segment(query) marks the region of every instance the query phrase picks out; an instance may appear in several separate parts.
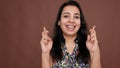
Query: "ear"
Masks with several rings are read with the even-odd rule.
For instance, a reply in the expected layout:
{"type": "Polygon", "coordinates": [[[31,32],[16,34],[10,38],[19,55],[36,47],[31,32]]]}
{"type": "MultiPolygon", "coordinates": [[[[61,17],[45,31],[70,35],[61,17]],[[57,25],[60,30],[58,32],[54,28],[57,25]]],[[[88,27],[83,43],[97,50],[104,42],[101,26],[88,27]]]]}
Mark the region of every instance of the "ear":
{"type": "Polygon", "coordinates": [[[58,25],[60,25],[60,21],[58,21],[58,25]]]}

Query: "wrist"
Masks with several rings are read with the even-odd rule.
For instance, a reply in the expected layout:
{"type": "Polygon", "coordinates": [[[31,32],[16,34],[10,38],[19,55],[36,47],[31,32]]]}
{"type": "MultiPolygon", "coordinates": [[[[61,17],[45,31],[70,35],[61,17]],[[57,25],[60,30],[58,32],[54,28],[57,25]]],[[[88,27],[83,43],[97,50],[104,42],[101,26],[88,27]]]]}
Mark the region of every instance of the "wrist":
{"type": "Polygon", "coordinates": [[[90,67],[93,68],[101,68],[101,62],[100,55],[100,51],[97,51],[93,53],[90,53],[90,64],[91,62],[90,67]]]}
{"type": "Polygon", "coordinates": [[[43,53],[41,54],[43,59],[44,58],[50,59],[50,54],[48,53],[43,53]]]}
{"type": "Polygon", "coordinates": [[[98,60],[100,60],[100,51],[98,50],[94,52],[91,52],[90,55],[91,61],[98,60]]]}
{"type": "Polygon", "coordinates": [[[98,49],[94,51],[89,51],[90,53],[90,57],[91,57],[95,56],[100,55],[100,50],[98,49]]]}
{"type": "Polygon", "coordinates": [[[44,53],[40,54],[42,55],[42,68],[51,68],[51,59],[49,54],[44,53]]]}
{"type": "Polygon", "coordinates": [[[43,55],[47,55],[45,56],[50,55],[50,52],[46,52],[42,51],[41,54],[43,55]]]}

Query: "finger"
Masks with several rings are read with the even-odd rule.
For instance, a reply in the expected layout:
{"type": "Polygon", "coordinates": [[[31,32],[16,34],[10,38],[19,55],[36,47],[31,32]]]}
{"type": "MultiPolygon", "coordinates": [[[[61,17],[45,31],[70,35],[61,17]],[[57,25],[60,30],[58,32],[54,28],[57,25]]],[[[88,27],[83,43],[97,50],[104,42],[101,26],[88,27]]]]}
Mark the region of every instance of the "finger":
{"type": "Polygon", "coordinates": [[[94,30],[96,28],[95,24],[92,29],[94,30]]]}
{"type": "Polygon", "coordinates": [[[50,42],[48,41],[52,41],[48,38],[50,38],[48,35],[48,30],[44,27],[43,26],[44,33],[43,31],[44,36],[43,39],[46,45],[50,42]]]}
{"type": "Polygon", "coordinates": [[[93,33],[93,29],[90,29],[89,33],[90,31],[90,35],[88,36],[92,37],[94,36],[93,33]]]}
{"type": "Polygon", "coordinates": [[[48,42],[52,43],[52,40],[49,36],[48,38],[48,42]]]}
{"type": "Polygon", "coordinates": [[[48,38],[48,34],[49,32],[44,26],[43,30],[44,28],[45,34],[48,38]]]}
{"type": "Polygon", "coordinates": [[[93,33],[93,29],[92,27],[89,31],[90,37],[93,33]]]}
{"type": "Polygon", "coordinates": [[[94,26],[92,35],[94,36],[95,40],[97,40],[96,32],[95,27],[97,26],[94,26]]]}
{"type": "Polygon", "coordinates": [[[96,26],[95,25],[89,30],[90,32],[90,41],[93,42],[97,40],[96,35],[96,31],[95,30],[96,26]]]}
{"type": "Polygon", "coordinates": [[[42,41],[45,37],[45,31],[43,26],[42,37],[42,41]]]}
{"type": "Polygon", "coordinates": [[[95,25],[89,30],[90,32],[91,35],[94,31],[96,27],[95,25]]]}
{"type": "Polygon", "coordinates": [[[47,39],[47,35],[45,31],[45,27],[43,27],[42,38],[42,40],[46,40],[47,39]]]}
{"type": "Polygon", "coordinates": [[[90,33],[91,38],[92,37],[96,35],[96,31],[94,30],[93,29],[90,33]]]}
{"type": "Polygon", "coordinates": [[[94,32],[91,36],[91,41],[93,42],[97,41],[96,32],[94,32]]]}
{"type": "Polygon", "coordinates": [[[95,30],[96,26],[94,25],[90,30],[90,35],[92,36],[96,35],[96,31],[95,30]]]}
{"type": "Polygon", "coordinates": [[[44,32],[42,32],[42,38],[44,38],[44,32]]]}
{"type": "Polygon", "coordinates": [[[47,36],[48,31],[47,31],[45,27],[43,27],[45,37],[46,36],[47,36]]]}
{"type": "Polygon", "coordinates": [[[97,40],[96,31],[94,29],[93,35],[95,39],[96,40],[97,40]]]}
{"type": "Polygon", "coordinates": [[[52,39],[49,37],[47,37],[47,39],[43,42],[47,45],[52,44],[52,39]]]}
{"type": "Polygon", "coordinates": [[[97,39],[95,34],[93,34],[90,36],[91,40],[92,41],[96,41],[97,39]]]}
{"type": "Polygon", "coordinates": [[[96,34],[95,28],[96,28],[95,24],[92,29],[92,33],[95,34],[96,34]]]}
{"type": "Polygon", "coordinates": [[[44,29],[46,33],[50,32],[45,28],[47,27],[42,28],[44,29]]]}
{"type": "Polygon", "coordinates": [[[41,41],[46,41],[47,39],[45,35],[44,36],[44,32],[42,32],[42,36],[41,41]]]}
{"type": "Polygon", "coordinates": [[[87,41],[90,41],[90,35],[87,36],[87,41]]]}
{"type": "Polygon", "coordinates": [[[90,39],[93,43],[95,41],[95,37],[94,36],[89,38],[92,38],[90,39]]]}

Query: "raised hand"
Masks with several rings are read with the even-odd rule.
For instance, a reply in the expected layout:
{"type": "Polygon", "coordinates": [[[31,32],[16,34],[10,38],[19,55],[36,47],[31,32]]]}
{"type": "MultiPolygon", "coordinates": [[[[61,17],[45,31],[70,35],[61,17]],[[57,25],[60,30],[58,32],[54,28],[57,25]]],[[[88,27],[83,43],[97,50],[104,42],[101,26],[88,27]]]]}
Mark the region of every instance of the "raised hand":
{"type": "Polygon", "coordinates": [[[42,37],[40,41],[41,49],[42,49],[42,53],[47,54],[49,54],[52,47],[53,42],[52,41],[52,40],[48,35],[49,32],[48,31],[44,26],[42,33],[42,37]]]}
{"type": "Polygon", "coordinates": [[[88,31],[90,31],[90,35],[88,35],[86,43],[86,45],[90,53],[94,53],[98,51],[99,51],[99,47],[97,38],[95,28],[95,26],[93,26],[93,28],[88,31]]]}

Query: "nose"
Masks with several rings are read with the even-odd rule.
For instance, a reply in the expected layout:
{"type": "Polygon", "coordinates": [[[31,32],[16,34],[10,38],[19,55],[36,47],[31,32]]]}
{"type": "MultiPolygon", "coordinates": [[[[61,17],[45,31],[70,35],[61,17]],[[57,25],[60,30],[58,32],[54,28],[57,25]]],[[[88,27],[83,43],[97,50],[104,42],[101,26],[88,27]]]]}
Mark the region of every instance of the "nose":
{"type": "Polygon", "coordinates": [[[70,22],[73,23],[74,22],[74,18],[72,17],[70,17],[70,22]]]}

